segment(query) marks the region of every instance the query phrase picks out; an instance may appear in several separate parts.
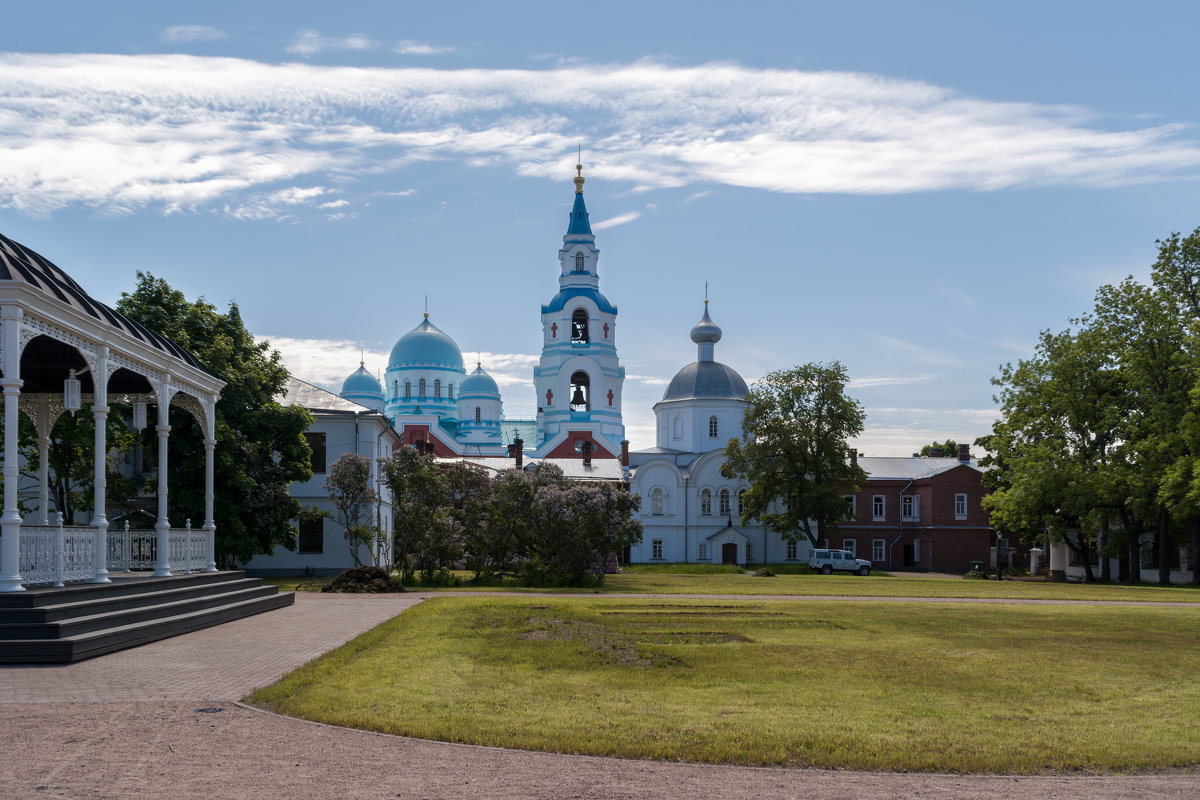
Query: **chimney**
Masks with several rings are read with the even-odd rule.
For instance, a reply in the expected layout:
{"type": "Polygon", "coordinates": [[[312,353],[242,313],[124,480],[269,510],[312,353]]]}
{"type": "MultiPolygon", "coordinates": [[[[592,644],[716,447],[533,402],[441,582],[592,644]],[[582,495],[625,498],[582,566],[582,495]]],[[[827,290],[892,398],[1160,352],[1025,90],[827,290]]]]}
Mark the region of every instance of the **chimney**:
{"type": "Polygon", "coordinates": [[[944,452],[942,448],[931,448],[928,456],[935,458],[941,458],[944,456],[944,452]]]}
{"type": "Polygon", "coordinates": [[[621,447],[620,462],[623,468],[629,466],[629,440],[625,440],[620,443],[621,447]]]}
{"type": "Polygon", "coordinates": [[[592,443],[589,439],[582,442],[582,454],[583,464],[586,468],[591,466],[591,457],[592,443]]]}
{"type": "Polygon", "coordinates": [[[912,455],[913,458],[920,458],[921,456],[922,455],[918,452],[914,452],[912,455]]]}
{"type": "Polygon", "coordinates": [[[851,465],[856,467],[858,464],[858,456],[859,454],[857,449],[851,449],[850,453],[851,465]]]}
{"type": "Polygon", "coordinates": [[[958,458],[959,462],[966,463],[971,460],[970,448],[970,444],[960,444],[958,447],[958,458]]]}
{"type": "Polygon", "coordinates": [[[523,440],[517,436],[509,447],[509,453],[515,460],[515,467],[518,469],[522,469],[523,465],[523,440]]]}

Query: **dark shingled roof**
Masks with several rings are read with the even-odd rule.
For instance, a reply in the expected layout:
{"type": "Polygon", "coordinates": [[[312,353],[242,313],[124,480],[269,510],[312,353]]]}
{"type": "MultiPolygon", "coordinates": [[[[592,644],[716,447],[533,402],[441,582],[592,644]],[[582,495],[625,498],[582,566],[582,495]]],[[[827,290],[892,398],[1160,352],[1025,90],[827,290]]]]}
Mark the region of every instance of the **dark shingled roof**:
{"type": "Polygon", "coordinates": [[[34,251],[0,234],[0,280],[19,282],[36,289],[74,309],[180,360],[195,368],[206,371],[204,367],[193,355],[161,335],[150,330],[104,304],[91,298],[72,278],[50,261],[34,251]]]}

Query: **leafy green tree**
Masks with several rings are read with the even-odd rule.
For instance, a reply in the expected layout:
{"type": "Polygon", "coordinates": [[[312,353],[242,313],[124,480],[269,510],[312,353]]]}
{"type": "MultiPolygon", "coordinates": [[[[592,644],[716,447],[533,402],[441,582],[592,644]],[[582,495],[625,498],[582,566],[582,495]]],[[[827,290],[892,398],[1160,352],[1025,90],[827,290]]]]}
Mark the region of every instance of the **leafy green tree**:
{"type": "MultiPolygon", "coordinates": [[[[371,464],[368,458],[359,454],[347,452],[341,456],[329,466],[326,479],[323,485],[335,510],[330,517],[341,528],[356,566],[363,566],[359,551],[362,546],[377,544],[376,527],[370,524],[370,513],[379,497],[371,485],[371,464]]],[[[381,554],[377,546],[371,548],[374,566],[380,566],[381,554]]]]}
{"type": "Polygon", "coordinates": [[[1064,542],[1084,563],[1087,581],[1093,581],[1092,565],[1100,539],[1113,512],[1120,508],[1122,488],[1114,479],[1121,425],[1128,410],[1129,399],[1122,375],[1107,348],[1103,331],[1087,319],[1076,321],[1079,329],[1055,334],[1043,330],[1034,357],[1003,368],[993,383],[1001,388],[998,399],[1004,415],[994,424],[992,434],[977,440],[991,455],[982,463],[991,468],[985,477],[995,489],[982,503],[990,512],[992,528],[1019,533],[1026,542],[1049,539],[1064,542]]]}
{"type": "MultiPolygon", "coordinates": [[[[299,516],[301,505],[287,492],[291,483],[311,478],[310,451],[303,435],[312,420],[308,411],[300,406],[283,407],[278,401],[285,391],[288,374],[278,354],[266,341],[256,341],[245,327],[235,303],[224,315],[202,298],[191,302],[161,279],[139,271],[137,285],[132,293],[123,293],[117,307],[122,313],[191,351],[210,373],[227,383],[216,406],[215,497],[216,550],[219,561],[244,562],[257,553],[269,553],[278,545],[295,548],[295,532],[291,522],[299,516]]],[[[170,509],[173,524],[203,519],[205,483],[204,434],[189,413],[172,407],[169,461],[170,509]]]]}
{"type": "Polygon", "coordinates": [[[490,501],[483,507],[481,523],[466,532],[467,567],[475,572],[475,580],[486,581],[514,570],[518,559],[524,557],[531,530],[536,487],[533,480],[523,471],[512,470],[502,472],[492,479],[490,489],[490,501]]]}
{"type": "Polygon", "coordinates": [[[940,451],[943,457],[953,457],[957,455],[958,443],[954,440],[948,439],[943,442],[939,442],[935,441],[922,447],[919,453],[922,457],[932,456],[934,451],[940,451]]]}
{"type": "Polygon", "coordinates": [[[400,568],[403,582],[411,580],[417,563],[431,577],[435,569],[436,557],[429,554],[429,547],[440,540],[445,491],[441,475],[433,456],[420,453],[413,447],[399,447],[388,457],[380,461],[381,473],[392,494],[395,544],[395,563],[400,568]],[[431,543],[430,536],[439,538],[431,543]]]}
{"type": "Polygon", "coordinates": [[[862,406],[844,393],[848,376],[842,363],[813,363],[771,373],[750,389],[741,438],[731,439],[726,448],[723,475],[747,479],[749,486],[744,495],[742,522],[757,519],[790,542],[804,535],[814,547],[827,538],[827,527],[835,527],[847,511],[844,495],[855,490],[868,476],[851,458],[848,440],[861,433],[866,419],[862,406]]]}

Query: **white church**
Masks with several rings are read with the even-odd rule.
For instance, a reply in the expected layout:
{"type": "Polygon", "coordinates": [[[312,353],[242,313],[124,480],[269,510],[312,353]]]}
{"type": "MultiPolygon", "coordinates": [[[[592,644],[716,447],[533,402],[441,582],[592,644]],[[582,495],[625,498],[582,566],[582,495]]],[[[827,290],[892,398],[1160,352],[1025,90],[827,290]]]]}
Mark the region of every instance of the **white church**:
{"type": "MultiPolygon", "coordinates": [[[[428,314],[393,346],[382,382],[361,366],[344,381],[339,398],[327,398],[331,410],[336,400],[361,406],[363,414],[389,422],[399,441],[443,459],[469,460],[492,469],[522,468],[544,460],[557,464],[571,479],[623,481],[642,499],[643,542],[622,554],[622,562],[772,563],[808,560],[807,544],[786,542],[760,525],[740,525],[741,499],[747,484],[720,475],[725,443],[740,432],[748,388],[736,370],[715,360],[714,352],[723,332],[710,318],[706,299],[702,320],[690,331],[698,359],[680,370],[654,408],[657,420],[656,447],[630,453],[622,418],[622,389],[625,373],[617,354],[617,307],[600,292],[597,249],[584,200],[582,166],[577,164],[574,201],[559,257],[558,291],[541,309],[543,348],[532,378],[538,407],[535,419],[506,418],[498,385],[479,363],[468,373],[458,344],[430,320],[428,314]]],[[[306,559],[278,552],[275,557],[259,557],[249,566],[260,571],[282,556],[293,571],[306,559]]],[[[318,555],[319,532],[309,533],[309,563],[318,555]]],[[[334,563],[311,566],[316,574],[330,572],[334,563]]],[[[331,538],[327,555],[342,552],[331,538]]],[[[331,463],[340,452],[331,447],[326,454],[331,463]]]]}

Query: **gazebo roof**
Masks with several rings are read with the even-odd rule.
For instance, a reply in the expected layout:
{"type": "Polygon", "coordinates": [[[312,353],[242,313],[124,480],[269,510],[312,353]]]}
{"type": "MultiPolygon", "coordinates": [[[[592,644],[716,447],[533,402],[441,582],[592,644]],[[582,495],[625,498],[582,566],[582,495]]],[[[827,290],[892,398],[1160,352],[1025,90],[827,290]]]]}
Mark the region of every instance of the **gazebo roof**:
{"type": "Polygon", "coordinates": [[[75,281],[56,265],[36,252],[0,234],[0,281],[11,281],[35,288],[52,298],[164,353],[174,357],[199,370],[206,371],[204,367],[193,355],[169,340],[89,296],[75,281]]]}

